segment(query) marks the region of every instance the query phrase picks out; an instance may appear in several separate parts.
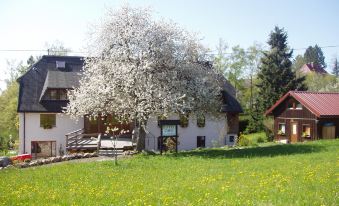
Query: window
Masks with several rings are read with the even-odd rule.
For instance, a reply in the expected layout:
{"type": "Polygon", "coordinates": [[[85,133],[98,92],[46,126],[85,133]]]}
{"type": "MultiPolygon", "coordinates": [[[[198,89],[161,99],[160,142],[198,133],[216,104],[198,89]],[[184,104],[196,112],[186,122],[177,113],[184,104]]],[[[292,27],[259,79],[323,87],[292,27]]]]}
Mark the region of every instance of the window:
{"type": "Polygon", "coordinates": [[[56,126],[56,114],[40,114],[40,127],[43,127],[45,129],[50,129],[56,126]]]}
{"type": "Polygon", "coordinates": [[[294,109],[294,102],[293,101],[289,101],[288,104],[288,109],[294,109]]]}
{"type": "Polygon", "coordinates": [[[49,90],[48,93],[48,99],[51,100],[57,100],[58,99],[57,90],[49,90]]]}
{"type": "Polygon", "coordinates": [[[33,158],[37,158],[46,157],[56,156],[56,142],[54,141],[32,141],[31,144],[31,153],[33,158]]]}
{"type": "Polygon", "coordinates": [[[305,138],[309,138],[311,135],[311,129],[310,125],[306,124],[305,124],[303,125],[302,126],[302,136],[305,138]]]}
{"type": "Polygon", "coordinates": [[[233,143],[235,138],[233,137],[235,136],[229,136],[229,142],[232,143],[233,143]]]}
{"type": "Polygon", "coordinates": [[[285,123],[279,123],[278,128],[278,135],[285,135],[286,129],[285,123]]]}
{"type": "Polygon", "coordinates": [[[301,110],[302,110],[302,105],[299,103],[296,104],[296,109],[301,110]]]}
{"type": "Polygon", "coordinates": [[[68,100],[67,93],[67,91],[63,89],[50,89],[47,91],[47,95],[46,99],[49,100],[68,100]]]}
{"type": "Polygon", "coordinates": [[[205,146],[205,136],[197,136],[197,147],[199,147],[204,148],[205,146]]]}
{"type": "Polygon", "coordinates": [[[187,114],[179,114],[180,122],[180,126],[184,128],[188,127],[189,121],[189,115],[187,114]]]}
{"type": "Polygon", "coordinates": [[[62,100],[68,100],[67,95],[67,91],[65,90],[59,90],[59,99],[62,100]]]}
{"type": "Polygon", "coordinates": [[[205,127],[205,116],[202,114],[198,114],[197,117],[197,126],[200,127],[205,127]]]}

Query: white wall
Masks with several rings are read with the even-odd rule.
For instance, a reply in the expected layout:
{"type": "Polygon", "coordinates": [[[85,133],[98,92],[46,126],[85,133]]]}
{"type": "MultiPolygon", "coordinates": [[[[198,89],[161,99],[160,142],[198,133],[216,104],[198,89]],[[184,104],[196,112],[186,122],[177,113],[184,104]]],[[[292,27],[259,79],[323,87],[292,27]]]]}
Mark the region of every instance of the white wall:
{"type": "MultiPolygon", "coordinates": [[[[84,127],[84,121],[81,117],[77,122],[66,115],[62,114],[56,114],[56,126],[51,129],[44,129],[40,127],[40,113],[25,113],[25,137],[26,141],[25,148],[25,153],[31,153],[31,141],[56,141],[56,153],[59,154],[60,143],[65,152],[65,134],[80,129],[84,127]]],[[[197,120],[190,117],[188,127],[183,128],[178,124],[178,129],[179,141],[178,150],[189,150],[197,148],[197,136],[205,136],[205,146],[208,147],[228,145],[233,145],[233,143],[229,142],[228,138],[227,129],[226,115],[223,115],[216,119],[214,117],[213,119],[206,117],[205,126],[201,128],[197,127],[197,120]]],[[[160,136],[160,128],[158,125],[157,118],[150,118],[147,125],[147,130],[152,134],[147,134],[146,143],[146,150],[157,150],[157,137],[160,136]]],[[[20,154],[24,153],[23,149],[24,113],[19,113],[19,125],[20,123],[19,132],[19,152],[20,154]]],[[[171,119],[178,119],[178,117],[172,117],[171,119]]]]}
{"type": "MultiPolygon", "coordinates": [[[[178,136],[179,136],[178,140],[180,144],[178,146],[178,150],[189,150],[197,148],[197,136],[205,136],[205,146],[207,147],[220,146],[225,145],[225,139],[227,135],[227,126],[226,115],[223,115],[216,119],[213,119],[206,117],[205,123],[205,127],[199,128],[197,125],[197,120],[190,117],[188,127],[183,128],[178,124],[178,136]]],[[[146,140],[146,150],[157,150],[157,137],[160,136],[160,128],[157,123],[157,118],[151,118],[147,124],[147,130],[152,134],[148,134],[146,140]]],[[[174,117],[173,117],[169,119],[179,119],[174,117]]]]}
{"type": "Polygon", "coordinates": [[[24,152],[23,148],[24,142],[23,144],[24,132],[24,114],[25,116],[25,140],[26,138],[25,147],[25,153],[31,153],[31,141],[56,141],[56,150],[57,156],[59,153],[60,144],[65,152],[65,134],[80,129],[84,128],[84,122],[83,118],[79,118],[77,122],[66,115],[60,113],[56,114],[56,126],[51,129],[45,129],[40,126],[40,113],[19,113],[19,125],[20,123],[19,132],[19,143],[20,141],[19,150],[20,155],[24,152]]]}

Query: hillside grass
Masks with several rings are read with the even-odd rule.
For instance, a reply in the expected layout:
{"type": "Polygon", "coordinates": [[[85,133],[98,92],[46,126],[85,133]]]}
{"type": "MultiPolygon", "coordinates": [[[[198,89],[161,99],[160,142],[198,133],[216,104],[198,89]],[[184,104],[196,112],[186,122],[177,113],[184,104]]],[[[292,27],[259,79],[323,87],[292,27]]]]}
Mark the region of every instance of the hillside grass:
{"type": "Polygon", "coordinates": [[[0,205],[339,205],[338,198],[338,165],[338,158],[339,140],[330,140],[287,145],[275,145],[237,149],[206,149],[163,155],[141,155],[120,161],[118,166],[114,166],[113,161],[78,163],[68,162],[26,169],[10,169],[0,171],[0,205]]]}

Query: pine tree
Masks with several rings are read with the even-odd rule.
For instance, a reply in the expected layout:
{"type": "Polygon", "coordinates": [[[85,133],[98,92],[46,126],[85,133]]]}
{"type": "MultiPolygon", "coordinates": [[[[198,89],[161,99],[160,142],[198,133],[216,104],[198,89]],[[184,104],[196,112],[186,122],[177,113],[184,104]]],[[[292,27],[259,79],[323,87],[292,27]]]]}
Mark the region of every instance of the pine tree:
{"type": "Polygon", "coordinates": [[[338,59],[336,58],[335,57],[334,62],[332,74],[336,76],[337,77],[339,77],[339,70],[338,59]]]}
{"type": "Polygon", "coordinates": [[[256,102],[256,111],[251,114],[252,118],[251,117],[250,124],[259,131],[263,126],[262,117],[263,113],[277,101],[280,97],[286,93],[291,90],[306,90],[306,87],[303,82],[305,77],[297,78],[295,74],[292,70],[292,64],[291,59],[293,51],[288,48],[287,41],[287,33],[282,29],[276,26],[270,35],[268,43],[270,47],[270,51],[264,52],[264,55],[261,59],[261,64],[259,68],[258,77],[260,83],[257,86],[259,90],[258,94],[258,98],[256,102]]]}
{"type": "Polygon", "coordinates": [[[287,40],[287,33],[282,29],[275,27],[273,32],[271,32],[268,43],[270,45],[270,49],[268,52],[264,52],[264,56],[261,60],[261,65],[259,69],[258,77],[261,82],[257,85],[259,89],[259,97],[260,101],[263,111],[267,109],[275,103],[280,97],[286,93],[291,90],[305,90],[306,88],[303,82],[305,77],[297,78],[295,74],[292,70],[292,64],[291,59],[293,51],[288,49],[287,40]]]}
{"type": "Polygon", "coordinates": [[[304,59],[306,63],[310,63],[312,62],[319,65],[323,68],[325,68],[327,66],[325,62],[325,58],[323,53],[320,47],[316,44],[314,47],[310,46],[307,48],[304,54],[304,59]]]}

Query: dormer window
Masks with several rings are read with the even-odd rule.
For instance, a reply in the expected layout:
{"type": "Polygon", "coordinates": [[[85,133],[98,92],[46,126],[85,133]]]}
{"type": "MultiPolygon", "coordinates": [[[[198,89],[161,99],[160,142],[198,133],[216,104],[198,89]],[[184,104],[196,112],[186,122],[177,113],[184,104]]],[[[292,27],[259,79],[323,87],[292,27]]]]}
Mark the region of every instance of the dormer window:
{"type": "Polygon", "coordinates": [[[46,100],[68,100],[67,95],[67,91],[63,89],[49,89],[47,92],[46,96],[46,100]]]}

